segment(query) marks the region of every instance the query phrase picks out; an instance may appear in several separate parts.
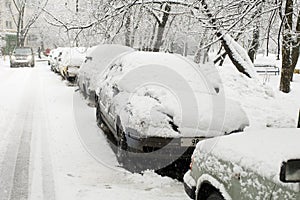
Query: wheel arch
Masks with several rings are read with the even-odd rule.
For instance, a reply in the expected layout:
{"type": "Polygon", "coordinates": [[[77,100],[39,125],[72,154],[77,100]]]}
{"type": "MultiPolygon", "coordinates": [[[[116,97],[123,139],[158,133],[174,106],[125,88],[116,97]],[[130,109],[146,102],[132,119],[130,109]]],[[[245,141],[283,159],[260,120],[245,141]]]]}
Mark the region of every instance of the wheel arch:
{"type": "Polygon", "coordinates": [[[217,192],[221,194],[223,196],[224,200],[232,200],[232,198],[231,197],[222,183],[210,175],[206,174],[204,174],[198,179],[196,187],[196,200],[206,200],[207,196],[205,196],[210,194],[210,192],[217,192]],[[205,190],[209,191],[202,197],[198,196],[201,191],[205,191],[205,190]]]}

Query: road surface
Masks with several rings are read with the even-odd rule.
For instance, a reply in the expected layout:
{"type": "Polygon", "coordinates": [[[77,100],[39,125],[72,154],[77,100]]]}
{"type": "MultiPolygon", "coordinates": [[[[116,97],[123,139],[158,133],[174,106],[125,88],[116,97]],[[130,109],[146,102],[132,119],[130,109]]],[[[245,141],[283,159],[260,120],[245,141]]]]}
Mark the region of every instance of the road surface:
{"type": "Polygon", "coordinates": [[[35,68],[9,68],[8,61],[4,62],[0,57],[0,171],[0,200],[43,199],[47,200],[62,199],[170,199],[188,199],[184,192],[182,183],[167,177],[162,177],[151,171],[147,171],[143,175],[130,173],[120,167],[103,133],[95,124],[94,109],[87,106],[85,101],[75,91],[76,87],[68,87],[60,77],[52,72],[46,62],[37,62],[35,68]],[[92,138],[92,143],[83,142],[82,136],[92,138]]]}

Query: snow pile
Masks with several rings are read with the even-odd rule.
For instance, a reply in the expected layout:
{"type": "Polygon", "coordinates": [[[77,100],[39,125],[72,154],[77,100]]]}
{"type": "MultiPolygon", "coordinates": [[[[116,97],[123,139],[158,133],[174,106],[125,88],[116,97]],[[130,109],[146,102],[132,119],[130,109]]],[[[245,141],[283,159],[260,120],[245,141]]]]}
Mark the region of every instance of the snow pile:
{"type": "Polygon", "coordinates": [[[129,180],[137,184],[146,185],[147,185],[148,188],[152,188],[154,189],[156,188],[169,187],[167,186],[171,187],[177,182],[172,179],[168,177],[163,177],[157,174],[152,170],[147,170],[143,172],[141,173],[143,174],[133,173],[135,174],[130,174],[128,177],[129,180]]]}
{"type": "Polygon", "coordinates": [[[82,65],[79,71],[79,80],[80,82],[89,80],[88,89],[93,90],[95,90],[99,77],[106,68],[115,58],[124,53],[134,51],[132,48],[119,45],[109,44],[103,44],[105,45],[100,45],[93,47],[88,50],[87,57],[82,65]]]}
{"type": "Polygon", "coordinates": [[[274,66],[281,68],[282,60],[277,60],[277,56],[274,54],[270,54],[267,56],[266,56],[262,54],[258,54],[255,59],[254,61],[254,65],[263,66],[265,65],[274,66]]]}
{"type": "Polygon", "coordinates": [[[0,68],[4,69],[5,68],[9,68],[9,64],[10,66],[9,61],[9,56],[0,56],[0,68]]]}
{"type": "MultiPolygon", "coordinates": [[[[241,177],[241,183],[247,190],[243,192],[249,191],[249,187],[254,187],[258,190],[262,190],[260,194],[265,194],[273,188],[273,184],[272,183],[268,189],[268,184],[260,185],[259,176],[261,176],[279,184],[283,184],[279,179],[280,170],[282,162],[291,159],[300,158],[300,148],[299,144],[300,138],[300,130],[296,129],[266,129],[258,131],[252,131],[215,138],[199,142],[193,156],[194,160],[198,167],[209,171],[213,171],[218,173],[220,180],[227,182],[231,182],[232,174],[239,174],[241,177]],[[228,168],[228,165],[233,165],[232,168],[228,168]],[[203,162],[204,159],[207,162],[203,162]]],[[[297,184],[285,184],[287,186],[294,190],[299,192],[299,188],[297,184]]]]}
{"type": "Polygon", "coordinates": [[[222,67],[218,68],[225,92],[225,96],[233,99],[237,101],[241,104],[243,108],[246,112],[249,118],[251,128],[276,127],[280,128],[295,127],[295,116],[290,112],[288,112],[286,99],[279,98],[273,90],[269,87],[260,83],[260,81],[256,79],[251,79],[237,71],[235,67],[231,64],[227,63],[222,67]]]}
{"type": "Polygon", "coordinates": [[[179,137],[183,135],[188,136],[214,136],[232,132],[232,131],[241,130],[249,123],[247,117],[240,106],[234,101],[225,99],[217,85],[216,81],[210,81],[205,77],[205,73],[195,64],[182,57],[173,54],[146,52],[135,52],[124,55],[115,61],[99,81],[99,88],[98,92],[99,96],[107,96],[108,98],[106,108],[110,107],[111,102],[117,110],[115,112],[120,115],[123,126],[132,128],[143,134],[150,136],[179,137]]]}

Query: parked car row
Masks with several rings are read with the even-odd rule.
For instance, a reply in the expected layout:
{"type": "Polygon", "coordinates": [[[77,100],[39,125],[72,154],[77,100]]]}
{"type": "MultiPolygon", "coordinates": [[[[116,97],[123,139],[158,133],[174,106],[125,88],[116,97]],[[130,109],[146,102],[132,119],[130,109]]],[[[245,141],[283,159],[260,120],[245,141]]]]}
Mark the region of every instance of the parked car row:
{"type": "Polygon", "coordinates": [[[86,58],[87,48],[81,47],[60,47],[50,51],[48,58],[48,65],[50,65],[52,71],[57,73],[61,75],[62,78],[70,82],[71,83],[75,83],[77,78],[79,68],[86,58]]]}
{"type": "MultiPolygon", "coordinates": [[[[242,132],[250,123],[245,112],[238,102],[224,97],[224,92],[221,86],[206,73],[204,69],[184,57],[173,54],[135,51],[131,48],[119,45],[99,45],[88,50],[75,79],[81,93],[96,109],[96,122],[99,127],[107,129],[108,133],[115,142],[118,161],[125,167],[137,161],[144,165],[138,169],[158,169],[177,162],[189,164],[177,165],[185,174],[183,178],[185,191],[191,199],[204,200],[222,200],[283,199],[300,200],[300,130],[294,129],[270,129],[256,132],[250,131],[242,132]]],[[[61,64],[64,57],[62,48],[51,51],[49,62],[53,71],[57,72],[66,77],[69,69],[68,64],[61,64]]]]}
{"type": "Polygon", "coordinates": [[[197,142],[204,139],[235,132],[242,131],[249,123],[247,116],[239,104],[232,100],[223,98],[221,90],[199,75],[204,73],[193,63],[181,56],[172,54],[135,51],[131,48],[118,45],[98,45],[87,56],[79,71],[78,80],[78,85],[81,92],[96,108],[96,115],[98,126],[103,125],[109,129],[118,146],[116,155],[120,163],[126,165],[135,158],[141,158],[141,160],[148,163],[143,165],[147,168],[157,169],[179,160],[183,160],[188,163],[197,142]],[[223,113],[213,113],[214,108],[211,102],[218,101],[219,97],[224,103],[223,113]],[[186,110],[182,116],[180,104],[184,104],[186,110]],[[180,76],[178,78],[170,77],[171,72],[180,76]],[[194,104],[190,104],[189,98],[194,98],[194,104]],[[178,104],[176,103],[178,96],[182,98],[178,104]],[[161,88],[157,83],[164,84],[161,88]],[[223,124],[215,124],[218,122],[223,124]]]}

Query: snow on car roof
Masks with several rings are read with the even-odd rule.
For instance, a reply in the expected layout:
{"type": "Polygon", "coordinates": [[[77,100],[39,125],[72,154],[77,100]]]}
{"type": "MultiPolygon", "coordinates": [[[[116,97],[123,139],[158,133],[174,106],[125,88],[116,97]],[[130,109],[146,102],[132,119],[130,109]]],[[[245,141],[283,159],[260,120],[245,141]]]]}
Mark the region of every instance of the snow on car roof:
{"type": "Polygon", "coordinates": [[[62,50],[61,61],[62,66],[81,66],[85,58],[87,50],[85,47],[72,47],[70,48],[65,48],[62,50]]]}
{"type": "Polygon", "coordinates": [[[79,71],[79,76],[88,76],[86,77],[90,79],[90,82],[89,89],[94,90],[96,89],[97,81],[98,81],[98,77],[115,58],[124,53],[133,51],[135,50],[129,47],[115,44],[102,44],[91,48],[88,51],[85,61],[83,62],[79,71]]]}
{"type": "Polygon", "coordinates": [[[280,184],[279,175],[282,162],[291,159],[300,159],[300,129],[294,129],[285,128],[281,129],[270,129],[251,131],[214,138],[199,142],[193,156],[195,160],[202,154],[211,154],[224,161],[229,161],[247,169],[251,170],[280,184]]]}

